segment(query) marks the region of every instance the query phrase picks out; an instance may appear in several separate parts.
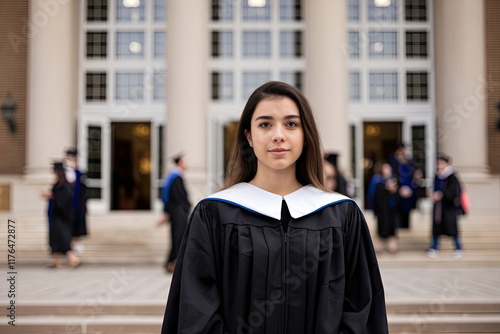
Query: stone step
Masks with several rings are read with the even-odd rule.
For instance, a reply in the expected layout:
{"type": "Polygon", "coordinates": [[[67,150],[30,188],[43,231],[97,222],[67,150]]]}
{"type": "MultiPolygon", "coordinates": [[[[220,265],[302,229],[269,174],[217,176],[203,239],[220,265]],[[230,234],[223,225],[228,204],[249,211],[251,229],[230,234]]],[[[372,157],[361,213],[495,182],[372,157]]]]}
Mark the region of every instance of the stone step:
{"type": "Polygon", "coordinates": [[[389,332],[392,333],[479,333],[498,333],[500,328],[500,314],[473,314],[451,315],[447,314],[443,315],[438,314],[420,315],[410,314],[412,315],[400,315],[388,314],[389,332]]]}

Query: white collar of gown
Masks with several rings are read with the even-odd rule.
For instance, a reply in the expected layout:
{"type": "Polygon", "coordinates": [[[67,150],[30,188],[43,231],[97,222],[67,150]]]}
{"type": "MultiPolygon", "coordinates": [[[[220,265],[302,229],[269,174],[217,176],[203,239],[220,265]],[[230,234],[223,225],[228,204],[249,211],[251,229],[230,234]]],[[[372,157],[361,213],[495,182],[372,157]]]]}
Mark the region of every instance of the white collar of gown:
{"type": "Polygon", "coordinates": [[[282,200],[285,200],[289,209],[291,216],[296,219],[310,214],[332,204],[352,199],[337,193],[329,193],[310,185],[306,185],[295,191],[285,196],[281,196],[264,190],[251,184],[242,182],[235,185],[229,188],[216,193],[203,200],[216,200],[229,203],[260,214],[279,220],[281,219],[281,212],[282,200]]]}

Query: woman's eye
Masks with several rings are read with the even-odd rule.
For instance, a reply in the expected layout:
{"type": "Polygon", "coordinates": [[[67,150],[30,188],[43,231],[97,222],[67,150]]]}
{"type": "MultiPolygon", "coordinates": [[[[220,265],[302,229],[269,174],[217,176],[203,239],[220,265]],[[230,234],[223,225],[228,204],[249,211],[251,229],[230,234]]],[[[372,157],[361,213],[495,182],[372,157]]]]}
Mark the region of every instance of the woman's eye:
{"type": "Polygon", "coordinates": [[[298,125],[298,123],[294,122],[288,122],[287,125],[287,127],[291,127],[291,128],[299,126],[298,125]]]}
{"type": "Polygon", "coordinates": [[[270,123],[266,122],[262,122],[264,123],[259,124],[259,127],[263,128],[267,128],[270,127],[270,123]]]}

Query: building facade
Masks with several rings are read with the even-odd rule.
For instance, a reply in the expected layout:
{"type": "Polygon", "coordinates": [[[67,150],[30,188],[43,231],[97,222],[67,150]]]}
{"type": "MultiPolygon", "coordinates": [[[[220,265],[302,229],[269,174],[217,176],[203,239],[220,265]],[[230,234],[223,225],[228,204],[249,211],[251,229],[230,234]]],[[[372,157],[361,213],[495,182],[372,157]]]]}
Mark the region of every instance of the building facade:
{"type": "Polygon", "coordinates": [[[182,152],[186,155],[189,168],[186,176],[194,202],[216,190],[223,180],[233,133],[246,100],[255,87],[269,80],[285,81],[302,90],[310,101],[316,116],[325,152],[338,153],[340,170],[351,180],[356,190],[355,197],[361,203],[375,163],[388,158],[400,141],[408,145],[430,188],[438,151],[449,153],[466,186],[474,209],[500,211],[500,114],[496,107],[500,101],[499,5],[494,0],[353,0],[331,1],[281,0],[81,0],[27,0],[0,4],[1,58],[0,98],[5,102],[9,93],[16,105],[13,128],[6,112],[0,123],[2,145],[0,167],[1,209],[17,212],[42,209],[45,205],[38,193],[50,183],[50,163],[62,158],[65,148],[77,146],[80,168],[87,171],[91,210],[98,213],[119,210],[157,210],[161,207],[158,198],[160,181],[171,165],[170,157],[182,152]]]}

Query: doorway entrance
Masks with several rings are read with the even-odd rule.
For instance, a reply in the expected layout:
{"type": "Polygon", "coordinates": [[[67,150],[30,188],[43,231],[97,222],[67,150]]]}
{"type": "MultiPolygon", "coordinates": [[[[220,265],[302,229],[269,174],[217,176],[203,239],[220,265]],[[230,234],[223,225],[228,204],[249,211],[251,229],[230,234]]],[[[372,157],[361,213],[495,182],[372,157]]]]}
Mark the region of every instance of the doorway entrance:
{"type": "Polygon", "coordinates": [[[150,210],[151,206],[151,123],[147,122],[112,122],[111,128],[111,210],[150,210]]]}
{"type": "Polygon", "coordinates": [[[366,207],[367,200],[368,186],[371,179],[375,173],[379,173],[380,162],[388,162],[391,155],[393,154],[397,147],[398,143],[403,141],[402,132],[402,122],[363,122],[363,182],[365,198],[363,199],[366,207]]]}

